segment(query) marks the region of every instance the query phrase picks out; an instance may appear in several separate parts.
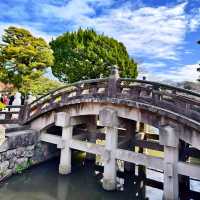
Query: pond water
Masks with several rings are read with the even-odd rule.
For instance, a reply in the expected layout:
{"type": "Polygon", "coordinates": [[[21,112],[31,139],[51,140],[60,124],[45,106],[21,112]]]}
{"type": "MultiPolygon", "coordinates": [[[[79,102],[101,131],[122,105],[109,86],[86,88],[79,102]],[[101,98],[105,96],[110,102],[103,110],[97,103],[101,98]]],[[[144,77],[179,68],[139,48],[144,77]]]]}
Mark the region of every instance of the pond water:
{"type": "MultiPolygon", "coordinates": [[[[154,200],[158,200],[162,199],[162,190],[147,186],[146,185],[146,190],[142,189],[144,185],[144,181],[135,181],[129,177],[124,180],[118,178],[118,182],[122,184],[124,181],[124,186],[119,188],[119,190],[125,190],[123,191],[107,192],[103,190],[101,186],[101,182],[102,174],[95,172],[95,166],[91,164],[85,164],[81,161],[73,163],[73,173],[67,176],[62,176],[58,174],[58,159],[55,159],[39,165],[25,171],[24,173],[13,176],[0,185],[0,200],[117,200],[150,199],[154,200]]],[[[148,170],[147,175],[149,177],[156,177],[157,180],[162,180],[162,174],[148,170]]],[[[192,186],[200,190],[200,185],[197,181],[192,186]]]]}

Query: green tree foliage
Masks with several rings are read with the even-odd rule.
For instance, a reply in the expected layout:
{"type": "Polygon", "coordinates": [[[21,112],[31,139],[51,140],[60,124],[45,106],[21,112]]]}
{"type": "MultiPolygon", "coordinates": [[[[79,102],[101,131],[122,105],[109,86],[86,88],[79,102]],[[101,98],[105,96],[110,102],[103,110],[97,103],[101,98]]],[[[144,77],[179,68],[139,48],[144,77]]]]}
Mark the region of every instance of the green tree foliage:
{"type": "Polygon", "coordinates": [[[58,88],[62,86],[63,86],[63,84],[57,81],[53,80],[51,80],[43,76],[37,77],[38,78],[33,78],[29,76],[25,76],[24,78],[22,87],[19,90],[21,93],[26,94],[30,93],[35,96],[41,95],[47,93],[51,90],[57,89],[58,88]]]}
{"type": "Polygon", "coordinates": [[[4,30],[5,31],[2,37],[3,44],[0,45],[0,81],[7,83],[12,83],[15,87],[19,89],[23,86],[23,82],[28,78],[38,78],[43,74],[43,70],[47,67],[51,66],[53,63],[53,55],[52,51],[49,46],[44,39],[35,37],[27,30],[22,28],[10,27],[4,30]]]}
{"type": "Polygon", "coordinates": [[[120,74],[121,77],[130,77],[135,78],[137,75],[137,63],[131,58],[130,58],[124,45],[116,40],[112,38],[103,35],[99,35],[93,30],[86,29],[88,30],[79,29],[78,31],[74,32],[67,32],[50,42],[50,46],[51,46],[54,52],[54,56],[55,60],[52,69],[53,74],[61,81],[68,82],[73,82],[86,79],[90,79],[102,77],[108,77],[110,70],[108,66],[115,65],[119,66],[120,74]]]}

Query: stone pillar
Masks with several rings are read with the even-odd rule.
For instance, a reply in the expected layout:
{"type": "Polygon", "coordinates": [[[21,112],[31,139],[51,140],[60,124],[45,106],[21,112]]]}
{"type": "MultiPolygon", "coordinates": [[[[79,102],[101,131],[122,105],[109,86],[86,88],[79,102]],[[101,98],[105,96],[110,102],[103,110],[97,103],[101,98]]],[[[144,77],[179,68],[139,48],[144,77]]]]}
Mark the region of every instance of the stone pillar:
{"type": "Polygon", "coordinates": [[[117,128],[118,124],[118,120],[117,113],[116,111],[108,108],[101,111],[100,110],[99,117],[99,118],[101,125],[105,126],[106,130],[105,135],[106,133],[106,137],[105,146],[106,152],[103,158],[104,160],[104,168],[103,187],[104,189],[109,191],[117,189],[116,188],[116,173],[117,169],[115,155],[115,151],[117,147],[118,139],[118,130],[117,128]]]}
{"type": "MultiPolygon", "coordinates": [[[[130,143],[128,145],[127,149],[130,151],[135,151],[135,146],[133,146],[133,141],[135,137],[136,131],[137,122],[135,121],[130,121],[126,123],[126,131],[127,137],[131,138],[130,139],[130,143]]],[[[135,165],[134,163],[126,162],[124,160],[124,171],[127,172],[131,173],[134,177],[135,173],[135,165]]]]}
{"type": "MultiPolygon", "coordinates": [[[[97,127],[97,121],[96,116],[88,116],[87,119],[88,119],[87,122],[88,137],[88,141],[92,143],[96,143],[96,139],[97,127]]],[[[95,160],[95,156],[94,154],[86,153],[86,159],[90,161],[91,161],[95,160]]]]}
{"type": "MultiPolygon", "coordinates": [[[[146,192],[146,186],[145,188],[146,180],[146,167],[143,165],[138,165],[138,181],[140,185],[139,193],[139,197],[142,199],[145,198],[146,192]]],[[[139,122],[139,132],[140,140],[144,140],[146,139],[145,132],[145,124],[141,122],[139,122]]],[[[138,152],[138,153],[142,153],[142,154],[144,153],[144,149],[143,147],[139,147],[138,152]]]]}
{"type": "Polygon", "coordinates": [[[160,134],[159,141],[161,145],[164,145],[164,188],[163,199],[166,200],[178,200],[179,198],[179,186],[178,177],[177,166],[179,155],[179,148],[178,150],[179,140],[178,132],[175,127],[170,126],[166,125],[168,126],[163,126],[160,130],[160,134]]]}
{"type": "MultiPolygon", "coordinates": [[[[180,199],[186,200],[190,198],[190,178],[189,176],[179,175],[179,183],[180,195],[180,199]]],[[[180,140],[179,145],[179,160],[185,162],[190,158],[188,157],[190,156],[186,155],[185,151],[188,147],[189,149],[189,144],[185,143],[184,141],[180,140]]]]}
{"type": "Polygon", "coordinates": [[[120,77],[119,75],[119,71],[117,66],[115,65],[113,66],[111,66],[111,73],[109,77],[108,86],[107,91],[108,89],[108,95],[107,93],[108,97],[110,97],[115,98],[117,94],[120,89],[119,81],[118,81],[120,77]]]}
{"type": "Polygon", "coordinates": [[[61,148],[60,162],[59,167],[59,173],[64,175],[67,174],[71,173],[71,150],[69,146],[70,142],[70,141],[72,138],[73,127],[71,125],[71,119],[69,115],[67,113],[63,112],[59,112],[58,114],[57,112],[56,122],[56,126],[61,126],[62,128],[62,144],[60,144],[59,143],[58,148],[61,148]]]}

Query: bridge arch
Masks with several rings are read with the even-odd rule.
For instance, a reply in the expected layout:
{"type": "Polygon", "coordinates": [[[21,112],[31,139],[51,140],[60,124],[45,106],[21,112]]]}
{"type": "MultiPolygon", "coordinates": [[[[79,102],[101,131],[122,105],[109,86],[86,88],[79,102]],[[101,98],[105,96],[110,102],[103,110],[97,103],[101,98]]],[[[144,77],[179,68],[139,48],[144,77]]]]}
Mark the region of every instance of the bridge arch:
{"type": "Polygon", "coordinates": [[[40,131],[49,127],[50,126],[55,124],[56,112],[64,112],[68,113],[72,117],[78,117],[92,115],[97,115],[98,117],[100,111],[106,108],[110,108],[117,111],[119,118],[127,119],[148,124],[159,129],[164,125],[169,125],[176,126],[180,134],[180,139],[181,139],[199,149],[200,147],[197,141],[200,140],[200,135],[197,130],[200,130],[200,125],[199,123],[180,115],[176,113],[165,110],[154,106],[141,103],[125,101],[123,99],[123,104],[120,102],[114,102],[112,98],[107,98],[106,101],[98,98],[91,99],[83,99],[85,100],[80,99],[72,100],[71,102],[67,102],[67,104],[61,104],[54,110],[52,109],[40,114],[40,115],[35,118],[31,119],[30,123],[32,128],[36,130],[40,131]]]}
{"type": "Polygon", "coordinates": [[[178,174],[200,178],[199,173],[199,167],[179,160],[179,146],[180,140],[184,141],[196,148],[200,150],[200,94],[186,90],[163,84],[152,82],[127,79],[111,76],[110,78],[84,81],[72,84],[46,94],[30,104],[24,106],[24,108],[21,112],[21,124],[30,124],[32,128],[42,132],[40,140],[56,144],[61,150],[60,173],[67,174],[71,172],[71,149],[77,149],[91,153],[98,154],[103,157],[105,162],[104,171],[104,183],[103,187],[108,190],[114,189],[116,182],[116,171],[115,162],[117,158],[125,161],[158,169],[164,171],[165,182],[164,185],[164,197],[167,199],[178,199],[178,174]],[[117,144],[118,130],[123,124],[123,120],[128,120],[148,124],[153,126],[159,129],[159,144],[164,150],[164,159],[148,156],[118,148],[117,144]],[[80,122],[87,123],[87,116],[98,116],[100,121],[106,130],[106,145],[103,147],[91,142],[84,143],[73,138],[73,127],[80,122]],[[62,137],[54,136],[44,133],[45,129],[54,124],[58,126],[62,127],[62,137]],[[104,117],[110,122],[108,124],[104,119],[104,117]],[[102,112],[106,114],[102,118],[102,112]]]}

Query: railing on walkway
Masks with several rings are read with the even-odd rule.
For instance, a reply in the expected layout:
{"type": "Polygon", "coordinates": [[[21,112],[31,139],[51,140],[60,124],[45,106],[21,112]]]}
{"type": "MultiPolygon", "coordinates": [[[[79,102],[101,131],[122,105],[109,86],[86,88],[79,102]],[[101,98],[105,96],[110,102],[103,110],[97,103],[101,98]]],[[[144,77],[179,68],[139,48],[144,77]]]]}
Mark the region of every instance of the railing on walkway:
{"type": "Polygon", "coordinates": [[[65,86],[42,96],[30,104],[26,106],[23,118],[24,122],[32,119],[47,111],[54,109],[59,106],[66,104],[71,100],[81,98],[104,98],[108,97],[114,99],[121,99],[133,101],[145,104],[149,104],[167,110],[174,112],[189,118],[198,122],[200,122],[200,94],[195,92],[156,82],[137,80],[126,78],[113,79],[109,78],[102,79],[95,79],[84,81],[79,82],[65,86]]]}
{"type": "Polygon", "coordinates": [[[189,90],[179,88],[165,84],[161,83],[143,80],[138,80],[127,78],[118,78],[112,76],[108,78],[98,79],[94,79],[82,81],[67,85],[56,90],[50,92],[42,96],[34,101],[30,104],[25,104],[25,106],[7,106],[7,111],[0,111],[0,123],[25,123],[30,121],[43,113],[57,108],[61,106],[66,104],[74,99],[103,98],[110,98],[113,100],[126,100],[143,104],[146,104],[154,106],[173,112],[177,113],[195,121],[200,122],[200,94],[189,90]]]}
{"type": "Polygon", "coordinates": [[[21,122],[23,115],[22,117],[23,106],[13,106],[9,105],[7,106],[6,107],[6,108],[0,111],[0,124],[15,124],[20,123],[20,120],[21,122]]]}

